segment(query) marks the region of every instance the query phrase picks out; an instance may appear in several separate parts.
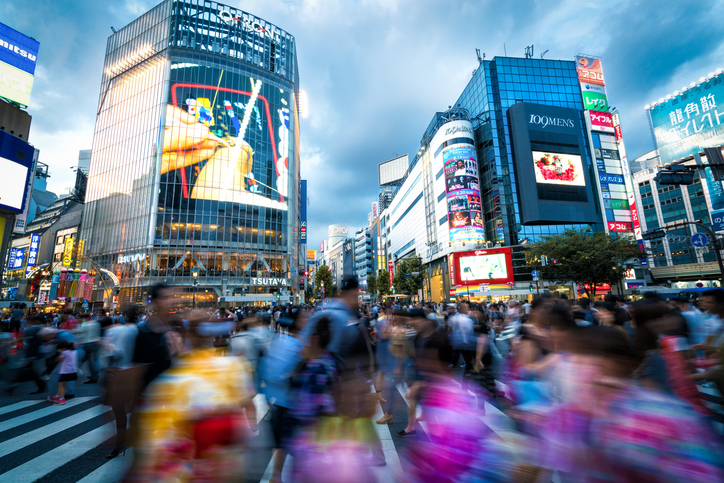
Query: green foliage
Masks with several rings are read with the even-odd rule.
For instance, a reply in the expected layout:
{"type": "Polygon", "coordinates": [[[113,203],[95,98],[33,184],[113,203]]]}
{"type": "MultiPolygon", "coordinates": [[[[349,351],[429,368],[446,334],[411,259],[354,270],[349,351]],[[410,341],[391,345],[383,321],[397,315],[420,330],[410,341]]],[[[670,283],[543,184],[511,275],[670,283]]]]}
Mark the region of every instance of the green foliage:
{"type": "Polygon", "coordinates": [[[337,290],[336,285],[334,285],[331,271],[327,266],[323,265],[316,270],[314,293],[316,299],[322,299],[322,286],[324,286],[324,297],[326,298],[335,297],[337,290]]]}
{"type": "Polygon", "coordinates": [[[600,232],[594,232],[589,228],[580,231],[571,229],[565,231],[564,233],[550,236],[532,246],[527,257],[534,268],[540,270],[543,278],[547,280],[576,283],[584,286],[584,290],[589,296],[594,293],[595,286],[606,283],[612,286],[624,279],[626,270],[631,269],[640,264],[638,259],[645,256],[635,239],[629,235],[600,232]],[[548,256],[549,263],[546,267],[541,266],[541,256],[548,256]],[[556,259],[558,264],[551,263],[551,259],[556,259]]]}
{"type": "Polygon", "coordinates": [[[409,295],[413,295],[418,293],[418,290],[422,288],[421,261],[420,257],[411,257],[402,260],[397,266],[396,273],[393,282],[396,293],[401,293],[409,295]],[[411,275],[414,271],[418,275],[411,275]]]}
{"type": "Polygon", "coordinates": [[[381,299],[390,294],[390,286],[389,277],[388,273],[384,272],[385,271],[380,271],[380,275],[377,279],[377,291],[381,299]]]}
{"type": "Polygon", "coordinates": [[[315,294],[313,286],[309,284],[305,287],[305,301],[309,302],[310,301],[314,298],[315,298],[315,294]]]}
{"type": "Polygon", "coordinates": [[[378,280],[375,274],[374,275],[373,273],[368,275],[367,280],[368,289],[367,290],[369,294],[373,297],[375,296],[377,292],[377,288],[378,280]]]}

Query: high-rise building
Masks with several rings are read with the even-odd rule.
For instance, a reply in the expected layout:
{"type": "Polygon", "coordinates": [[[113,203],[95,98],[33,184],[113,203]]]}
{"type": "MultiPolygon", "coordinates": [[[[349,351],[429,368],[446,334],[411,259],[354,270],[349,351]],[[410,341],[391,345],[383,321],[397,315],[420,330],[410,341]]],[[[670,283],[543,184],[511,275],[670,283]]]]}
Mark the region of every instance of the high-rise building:
{"type": "MultiPolygon", "coordinates": [[[[421,139],[420,147],[380,218],[385,222],[387,264],[390,269],[406,256],[421,256],[425,265],[424,283],[427,300],[445,300],[455,296],[529,297],[532,272],[525,255],[526,246],[568,229],[590,228],[597,231],[640,233],[634,197],[617,114],[609,112],[600,59],[577,55],[576,61],[501,57],[483,60],[454,105],[446,111],[435,113],[421,139]]],[[[547,290],[571,297],[575,286],[548,284],[547,290]]]]}
{"type": "Polygon", "coordinates": [[[105,56],[91,158],[81,239],[85,241],[84,267],[99,269],[117,284],[119,304],[147,302],[148,288],[159,281],[177,287],[178,303],[190,305],[194,290],[196,303],[274,301],[280,292],[282,302],[295,299],[298,288],[300,203],[298,94],[299,80],[294,36],[249,13],[207,0],[166,0],[109,37],[105,56]]]}
{"type": "Polygon", "coordinates": [[[357,275],[359,283],[361,288],[367,288],[367,276],[373,273],[372,250],[372,240],[369,228],[362,228],[355,233],[354,242],[354,269],[357,275]]]}

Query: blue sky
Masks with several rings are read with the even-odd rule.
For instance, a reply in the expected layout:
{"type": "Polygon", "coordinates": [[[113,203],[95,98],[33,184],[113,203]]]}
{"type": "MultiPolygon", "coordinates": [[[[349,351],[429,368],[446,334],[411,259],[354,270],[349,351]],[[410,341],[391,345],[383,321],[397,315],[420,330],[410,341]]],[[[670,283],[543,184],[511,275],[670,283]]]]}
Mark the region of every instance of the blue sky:
{"type": "MultiPolygon", "coordinates": [[[[377,164],[399,154],[416,152],[423,132],[435,112],[453,104],[477,67],[475,47],[486,53],[486,59],[505,53],[522,58],[525,46],[534,44],[536,55],[548,49],[546,58],[570,60],[579,52],[602,57],[610,104],[619,109],[629,159],[654,149],[644,106],[724,66],[724,39],[715,23],[724,16],[724,0],[695,1],[614,1],[380,0],[230,0],[225,3],[260,16],[296,36],[301,84],[308,93],[310,117],[302,120],[302,176],[309,180],[309,248],[318,247],[330,224],[348,224],[353,229],[364,225],[377,191],[377,164]]],[[[51,166],[50,188],[61,194],[74,183],[70,167],[77,164],[78,150],[91,148],[104,52],[111,25],[118,29],[159,2],[140,0],[93,1],[89,0],[0,1],[0,20],[41,42],[35,83],[28,112],[34,117],[29,141],[41,150],[41,160],[51,166]]]]}

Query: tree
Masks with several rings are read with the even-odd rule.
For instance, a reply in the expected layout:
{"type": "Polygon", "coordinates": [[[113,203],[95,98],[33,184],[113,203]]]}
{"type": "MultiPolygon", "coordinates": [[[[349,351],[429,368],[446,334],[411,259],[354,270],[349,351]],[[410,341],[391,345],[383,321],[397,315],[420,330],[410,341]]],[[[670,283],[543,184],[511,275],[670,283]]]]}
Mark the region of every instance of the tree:
{"type": "Polygon", "coordinates": [[[332,274],[328,267],[322,264],[317,270],[315,278],[315,287],[314,291],[316,299],[322,299],[322,287],[324,287],[324,298],[335,297],[337,289],[333,282],[332,274]]]}
{"type": "Polygon", "coordinates": [[[388,274],[381,271],[380,275],[377,280],[377,290],[381,299],[390,293],[390,285],[389,278],[388,274]]]}
{"type": "Polygon", "coordinates": [[[378,280],[375,274],[371,273],[372,274],[368,274],[367,281],[368,288],[367,289],[368,293],[373,297],[375,296],[377,292],[377,288],[378,280]]]}
{"type": "Polygon", "coordinates": [[[308,284],[305,289],[305,300],[306,302],[310,302],[314,297],[315,299],[315,294],[313,286],[310,284],[308,284]]]}
{"type": "Polygon", "coordinates": [[[624,279],[626,270],[631,269],[639,264],[639,259],[646,256],[631,235],[600,232],[593,232],[589,227],[581,231],[570,229],[560,234],[550,236],[532,246],[529,251],[529,257],[540,271],[543,278],[550,280],[574,282],[583,286],[587,296],[595,295],[595,286],[606,283],[613,286],[624,279]],[[548,256],[549,262],[545,267],[540,264],[541,256],[548,256]]]}
{"type": "Polygon", "coordinates": [[[421,261],[420,257],[411,257],[402,260],[397,266],[397,272],[393,280],[396,292],[411,295],[417,294],[418,290],[422,288],[421,261]],[[412,273],[417,273],[417,275],[412,275],[412,273]]]}

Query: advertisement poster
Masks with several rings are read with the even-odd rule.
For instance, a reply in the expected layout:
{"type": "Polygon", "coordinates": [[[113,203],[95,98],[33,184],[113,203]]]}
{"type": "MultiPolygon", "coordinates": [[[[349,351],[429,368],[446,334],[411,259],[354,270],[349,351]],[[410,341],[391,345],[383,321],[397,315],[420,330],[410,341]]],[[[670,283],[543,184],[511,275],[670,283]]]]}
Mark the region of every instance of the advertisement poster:
{"type": "Polygon", "coordinates": [[[448,212],[448,224],[450,232],[450,242],[481,240],[485,239],[481,207],[479,185],[477,170],[477,163],[474,149],[469,147],[461,147],[457,148],[451,148],[443,152],[443,164],[445,177],[448,212]]]}
{"type": "Polygon", "coordinates": [[[600,59],[588,56],[576,56],[576,61],[578,76],[581,84],[587,83],[588,84],[593,84],[603,86],[605,85],[600,59]]]}
{"type": "Polygon", "coordinates": [[[503,252],[498,254],[480,255],[469,256],[460,258],[460,276],[463,281],[501,279],[508,278],[506,256],[503,252]]]}
{"type": "Polygon", "coordinates": [[[71,265],[72,261],[73,249],[74,243],[74,239],[70,238],[66,238],[65,242],[63,254],[62,265],[67,267],[71,265]]]}
{"type": "Polygon", "coordinates": [[[15,255],[13,259],[11,252],[11,261],[14,263],[9,264],[9,270],[15,270],[20,269],[23,267],[25,252],[25,248],[15,248],[15,255]]]}
{"type": "Polygon", "coordinates": [[[30,273],[32,269],[36,264],[40,238],[40,234],[32,234],[31,236],[27,262],[26,267],[25,277],[27,278],[30,273]]]}
{"type": "Polygon", "coordinates": [[[170,103],[167,107],[161,166],[161,193],[159,202],[169,209],[194,208],[197,200],[206,200],[226,204],[244,204],[286,210],[290,176],[289,169],[290,145],[290,107],[294,101],[291,93],[256,79],[220,69],[214,69],[189,63],[175,63],[171,65],[170,103]]]}
{"type": "Polygon", "coordinates": [[[582,91],[583,103],[585,110],[601,111],[609,111],[609,106],[607,96],[603,94],[596,92],[592,92],[582,91]]]}
{"type": "Polygon", "coordinates": [[[542,184],[550,184],[570,186],[585,186],[585,177],[580,156],[574,155],[533,151],[532,153],[533,157],[536,182],[542,184]]]}
{"type": "Polygon", "coordinates": [[[614,134],[615,130],[613,124],[612,115],[607,112],[595,111],[591,110],[589,113],[592,129],[594,131],[604,132],[614,134]]]}
{"type": "Polygon", "coordinates": [[[717,75],[694,87],[690,88],[666,101],[650,108],[649,112],[662,164],[667,164],[701,151],[705,148],[724,144],[724,73],[717,75]]]}
{"type": "Polygon", "coordinates": [[[33,84],[39,46],[39,42],[5,25],[0,22],[0,96],[28,107],[33,84]]]}

